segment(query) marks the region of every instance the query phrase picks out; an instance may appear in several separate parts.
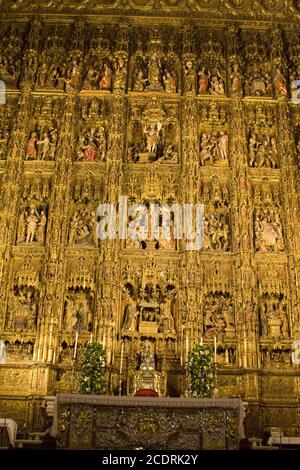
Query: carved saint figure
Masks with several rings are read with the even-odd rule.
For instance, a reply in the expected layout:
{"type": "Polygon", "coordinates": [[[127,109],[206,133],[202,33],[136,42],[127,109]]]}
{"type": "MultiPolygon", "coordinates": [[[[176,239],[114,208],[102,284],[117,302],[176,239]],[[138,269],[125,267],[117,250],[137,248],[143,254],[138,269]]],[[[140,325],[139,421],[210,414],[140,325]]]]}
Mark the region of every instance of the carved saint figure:
{"type": "Polygon", "coordinates": [[[286,80],[285,79],[280,69],[278,67],[275,71],[274,76],[274,80],[273,78],[275,88],[277,95],[282,96],[287,96],[286,80]]]}
{"type": "Polygon", "coordinates": [[[100,80],[99,85],[99,89],[102,90],[109,90],[111,89],[112,75],[113,74],[112,70],[109,66],[109,65],[105,63],[103,69],[103,74],[100,80]]]}
{"type": "Polygon", "coordinates": [[[126,86],[126,79],[127,75],[126,62],[124,58],[118,58],[117,61],[115,73],[114,78],[114,82],[113,86],[114,90],[125,90],[126,86]]]}
{"type": "Polygon", "coordinates": [[[165,91],[168,93],[176,93],[177,89],[176,79],[174,75],[174,73],[170,73],[169,71],[166,71],[163,77],[163,82],[165,87],[165,91]]]}
{"type": "Polygon", "coordinates": [[[147,79],[144,78],[143,72],[140,68],[140,70],[138,70],[134,83],[133,91],[144,91],[145,87],[145,82],[146,84],[147,79]]]}
{"type": "Polygon", "coordinates": [[[204,67],[203,67],[201,71],[198,72],[199,80],[198,91],[200,94],[207,93],[208,89],[209,81],[209,79],[204,67]]]}
{"type": "Polygon", "coordinates": [[[37,155],[37,143],[38,141],[36,132],[32,132],[30,137],[27,143],[26,158],[27,159],[33,160],[36,159],[37,155]]]}
{"type": "Polygon", "coordinates": [[[136,304],[135,302],[129,294],[127,291],[126,299],[126,303],[124,311],[124,322],[122,328],[122,332],[135,332],[136,330],[136,321],[137,315],[136,304]]]}
{"type": "Polygon", "coordinates": [[[234,64],[233,65],[233,70],[231,76],[231,95],[234,96],[241,96],[243,91],[242,88],[242,77],[239,69],[239,65],[236,63],[234,64]]]}
{"type": "Polygon", "coordinates": [[[33,242],[35,237],[37,228],[38,220],[38,214],[36,210],[37,209],[31,208],[30,211],[29,215],[28,215],[26,220],[27,224],[27,232],[26,243],[30,243],[33,242]]]}
{"type": "Polygon", "coordinates": [[[192,62],[187,60],[186,65],[184,71],[184,91],[187,92],[195,92],[196,88],[196,72],[192,62]]]}
{"type": "Polygon", "coordinates": [[[154,88],[158,86],[160,87],[160,81],[161,75],[160,66],[160,62],[156,55],[153,55],[150,59],[148,65],[148,82],[151,87],[151,84],[154,88]]]}
{"type": "Polygon", "coordinates": [[[141,356],[140,369],[143,370],[155,370],[155,360],[150,341],[149,340],[145,340],[142,345],[141,350],[141,356]]]}

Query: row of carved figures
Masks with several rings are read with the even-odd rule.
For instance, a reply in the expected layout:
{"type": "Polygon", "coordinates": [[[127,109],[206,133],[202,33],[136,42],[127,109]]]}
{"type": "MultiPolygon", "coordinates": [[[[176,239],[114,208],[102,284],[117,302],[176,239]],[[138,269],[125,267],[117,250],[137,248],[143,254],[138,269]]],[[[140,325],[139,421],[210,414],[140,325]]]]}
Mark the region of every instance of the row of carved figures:
{"type": "MultiPolygon", "coordinates": [[[[120,328],[121,336],[131,336],[137,333],[155,336],[159,333],[164,333],[174,338],[179,328],[178,317],[178,301],[175,288],[171,286],[166,290],[161,290],[160,286],[148,284],[135,294],[130,287],[124,287],[122,299],[123,311],[120,328]]],[[[204,300],[203,311],[203,337],[208,337],[220,334],[225,334],[232,336],[236,330],[235,306],[233,297],[226,293],[217,292],[207,295],[204,300]]],[[[258,324],[260,337],[289,337],[291,332],[286,299],[280,294],[264,294],[261,298],[258,309],[258,324]]],[[[19,330],[35,331],[38,319],[39,289],[31,286],[21,286],[14,289],[9,304],[9,318],[8,329],[19,330]]],[[[93,331],[93,296],[89,291],[77,293],[73,291],[66,296],[62,323],[62,330],[66,332],[83,331],[93,331]]],[[[251,314],[247,312],[246,328],[255,329],[255,315],[251,308],[251,314]]],[[[114,316],[110,312],[110,317],[105,320],[115,322],[114,316]]],[[[197,318],[198,322],[202,323],[201,318],[197,318]]],[[[199,317],[199,305],[197,309],[199,317]]]]}
{"type": "MultiPolygon", "coordinates": [[[[75,53],[67,61],[59,57],[48,58],[44,53],[39,64],[36,55],[29,52],[26,57],[24,67],[23,79],[33,82],[38,89],[79,90],[99,90],[104,92],[125,90],[127,85],[128,67],[128,59],[120,56],[112,60],[108,58],[96,59],[85,68],[81,54],[75,53]]],[[[180,68],[174,58],[162,60],[161,54],[154,51],[143,60],[134,60],[131,79],[133,91],[142,92],[151,92],[156,91],[170,93],[175,93],[179,91],[180,68]]],[[[239,63],[235,62],[231,66],[229,91],[231,95],[242,95],[245,91],[245,95],[260,96],[273,96],[273,90],[277,96],[287,96],[287,82],[281,67],[277,66],[272,74],[268,69],[256,63],[243,79],[239,63]]],[[[226,71],[217,64],[205,66],[197,66],[194,60],[186,60],[183,65],[183,91],[188,92],[216,95],[226,95],[226,71]]],[[[0,78],[9,84],[17,81],[20,74],[20,68],[11,64],[10,55],[14,52],[7,50],[0,58],[0,78]]],[[[291,72],[291,81],[290,88],[294,90],[296,80],[291,72]]]]}
{"type": "MultiPolygon", "coordinates": [[[[256,209],[254,213],[254,242],[256,251],[263,252],[281,251],[285,249],[282,224],[278,210],[274,207],[262,207],[256,209]]],[[[231,246],[230,223],[229,213],[220,209],[211,213],[205,214],[204,223],[204,239],[203,250],[229,251],[231,246]]],[[[27,207],[22,210],[19,217],[17,233],[17,243],[27,243],[25,244],[37,243],[44,244],[46,233],[47,221],[46,208],[42,206],[27,207]]],[[[96,230],[97,224],[95,211],[86,206],[76,209],[70,221],[69,236],[69,244],[72,245],[92,246],[97,247],[99,242],[99,238],[96,230]]],[[[138,233],[136,228],[133,235],[130,230],[126,244],[127,247],[136,248],[143,248],[148,247],[166,249],[175,249],[176,245],[174,237],[174,222],[171,218],[170,237],[166,238],[162,234],[151,244],[148,239],[138,238],[138,233]]]]}

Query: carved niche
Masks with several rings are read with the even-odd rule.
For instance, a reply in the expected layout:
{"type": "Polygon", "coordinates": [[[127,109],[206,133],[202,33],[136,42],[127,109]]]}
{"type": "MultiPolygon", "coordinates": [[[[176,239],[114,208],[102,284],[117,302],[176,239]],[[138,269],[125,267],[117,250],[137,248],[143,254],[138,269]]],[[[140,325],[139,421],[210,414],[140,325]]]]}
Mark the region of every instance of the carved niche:
{"type": "Polygon", "coordinates": [[[199,136],[199,162],[201,166],[213,165],[216,166],[228,166],[229,156],[229,140],[227,116],[227,109],[226,104],[222,104],[214,102],[205,102],[207,101],[199,103],[199,111],[200,117],[198,130],[199,136]]]}
{"type": "Polygon", "coordinates": [[[77,143],[75,151],[75,160],[79,162],[105,162],[108,148],[108,136],[110,113],[110,109],[108,100],[99,99],[95,97],[92,98],[81,99],[80,113],[82,118],[77,129],[78,134],[77,143]]]}
{"type": "Polygon", "coordinates": [[[255,250],[258,252],[272,252],[283,251],[285,246],[282,222],[282,213],[277,185],[271,185],[268,179],[264,178],[261,184],[257,183],[254,188],[253,198],[255,207],[253,213],[254,235],[254,240],[255,250]]]}
{"type": "Polygon", "coordinates": [[[138,163],[160,163],[165,164],[178,163],[179,157],[179,134],[178,107],[176,103],[164,104],[154,96],[152,99],[144,103],[132,101],[130,105],[130,114],[127,155],[127,162],[138,163]]]}
{"type": "Polygon", "coordinates": [[[204,238],[203,251],[230,251],[231,247],[231,221],[229,203],[229,193],[226,181],[221,181],[217,176],[213,176],[209,180],[205,180],[202,185],[201,192],[201,199],[204,205],[204,238]]]}
{"type": "Polygon", "coordinates": [[[96,217],[96,210],[100,201],[100,193],[102,196],[102,181],[95,177],[88,178],[83,176],[78,176],[73,184],[72,193],[72,202],[70,210],[70,218],[68,238],[68,243],[70,247],[98,247],[99,240],[96,231],[96,226],[97,222],[96,217]]]}
{"type": "Polygon", "coordinates": [[[22,34],[23,32],[23,26],[12,24],[6,26],[2,26],[0,33],[0,80],[3,80],[8,89],[13,89],[17,88],[21,72],[22,56],[23,47],[24,47],[22,34]]]}
{"type": "Polygon", "coordinates": [[[199,58],[198,71],[197,92],[201,95],[208,94],[218,96],[222,96],[226,94],[226,59],[225,46],[223,43],[222,36],[215,32],[200,30],[198,40],[199,45],[201,44],[201,50],[199,58]]]}
{"type": "Polygon", "coordinates": [[[18,244],[35,244],[44,245],[46,238],[46,232],[48,220],[48,210],[50,191],[50,179],[46,177],[45,178],[37,177],[27,177],[25,180],[19,211],[16,242],[18,244]]]}
{"type": "Polygon", "coordinates": [[[279,161],[277,135],[276,116],[274,106],[263,106],[260,104],[255,105],[248,105],[246,109],[247,114],[248,132],[248,162],[250,167],[259,168],[268,168],[275,169],[279,167],[279,161]]]}
{"type": "Polygon", "coordinates": [[[148,30],[139,30],[136,34],[136,38],[135,51],[131,58],[130,65],[130,75],[131,79],[129,87],[129,91],[140,92],[158,92],[175,93],[180,92],[181,87],[180,76],[180,62],[176,51],[176,47],[178,39],[175,31],[167,28],[162,35],[162,30],[152,28],[148,30]]]}
{"type": "Polygon", "coordinates": [[[28,126],[30,130],[28,134],[25,152],[25,160],[55,160],[55,156],[58,143],[58,124],[64,104],[60,98],[44,98],[34,100],[32,104],[32,109],[31,116],[28,126]]]}

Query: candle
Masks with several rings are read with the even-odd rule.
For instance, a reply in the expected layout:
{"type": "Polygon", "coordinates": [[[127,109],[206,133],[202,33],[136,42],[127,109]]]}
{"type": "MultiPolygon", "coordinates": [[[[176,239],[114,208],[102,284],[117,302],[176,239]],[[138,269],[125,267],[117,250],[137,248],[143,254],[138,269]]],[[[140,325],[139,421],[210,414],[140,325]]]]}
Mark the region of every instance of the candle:
{"type": "Polygon", "coordinates": [[[91,344],[93,339],[93,335],[91,332],[90,337],[90,342],[91,344]]]}
{"type": "Polygon", "coordinates": [[[77,350],[78,340],[78,332],[77,330],[75,340],[75,344],[73,358],[74,360],[76,357],[77,350]]]}
{"type": "Polygon", "coordinates": [[[186,336],[186,362],[188,362],[189,346],[189,339],[187,335],[186,336]]]}
{"type": "Polygon", "coordinates": [[[247,348],[246,333],[245,324],[244,326],[244,368],[247,368],[247,348]]]}
{"type": "Polygon", "coordinates": [[[121,350],[120,366],[120,375],[122,374],[123,364],[124,347],[124,341],[122,341],[121,350]]]}
{"type": "Polygon", "coordinates": [[[201,335],[200,342],[201,347],[203,344],[203,338],[201,335]]]}
{"type": "Polygon", "coordinates": [[[217,360],[217,339],[215,335],[214,337],[214,361],[216,364],[217,360]]]}

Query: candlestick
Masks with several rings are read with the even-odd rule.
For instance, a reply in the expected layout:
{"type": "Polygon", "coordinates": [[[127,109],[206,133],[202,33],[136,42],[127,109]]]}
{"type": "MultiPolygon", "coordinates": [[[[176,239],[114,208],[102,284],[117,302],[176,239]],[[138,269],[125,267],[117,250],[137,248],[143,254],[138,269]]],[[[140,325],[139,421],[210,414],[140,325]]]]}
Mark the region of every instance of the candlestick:
{"type": "Polygon", "coordinates": [[[243,355],[244,359],[243,363],[244,361],[244,368],[247,368],[247,348],[246,333],[245,324],[244,327],[244,353],[243,355]]]}
{"type": "Polygon", "coordinates": [[[216,364],[217,360],[217,339],[215,335],[214,337],[214,361],[216,364]]]}
{"type": "Polygon", "coordinates": [[[77,330],[75,340],[75,344],[73,358],[74,360],[76,357],[77,350],[78,340],[78,332],[77,330]]]}
{"type": "Polygon", "coordinates": [[[122,341],[121,350],[120,368],[120,375],[121,377],[123,367],[123,363],[124,347],[124,341],[122,341]]]}
{"type": "Polygon", "coordinates": [[[189,346],[189,339],[187,335],[186,336],[186,362],[188,362],[189,346]]]}

